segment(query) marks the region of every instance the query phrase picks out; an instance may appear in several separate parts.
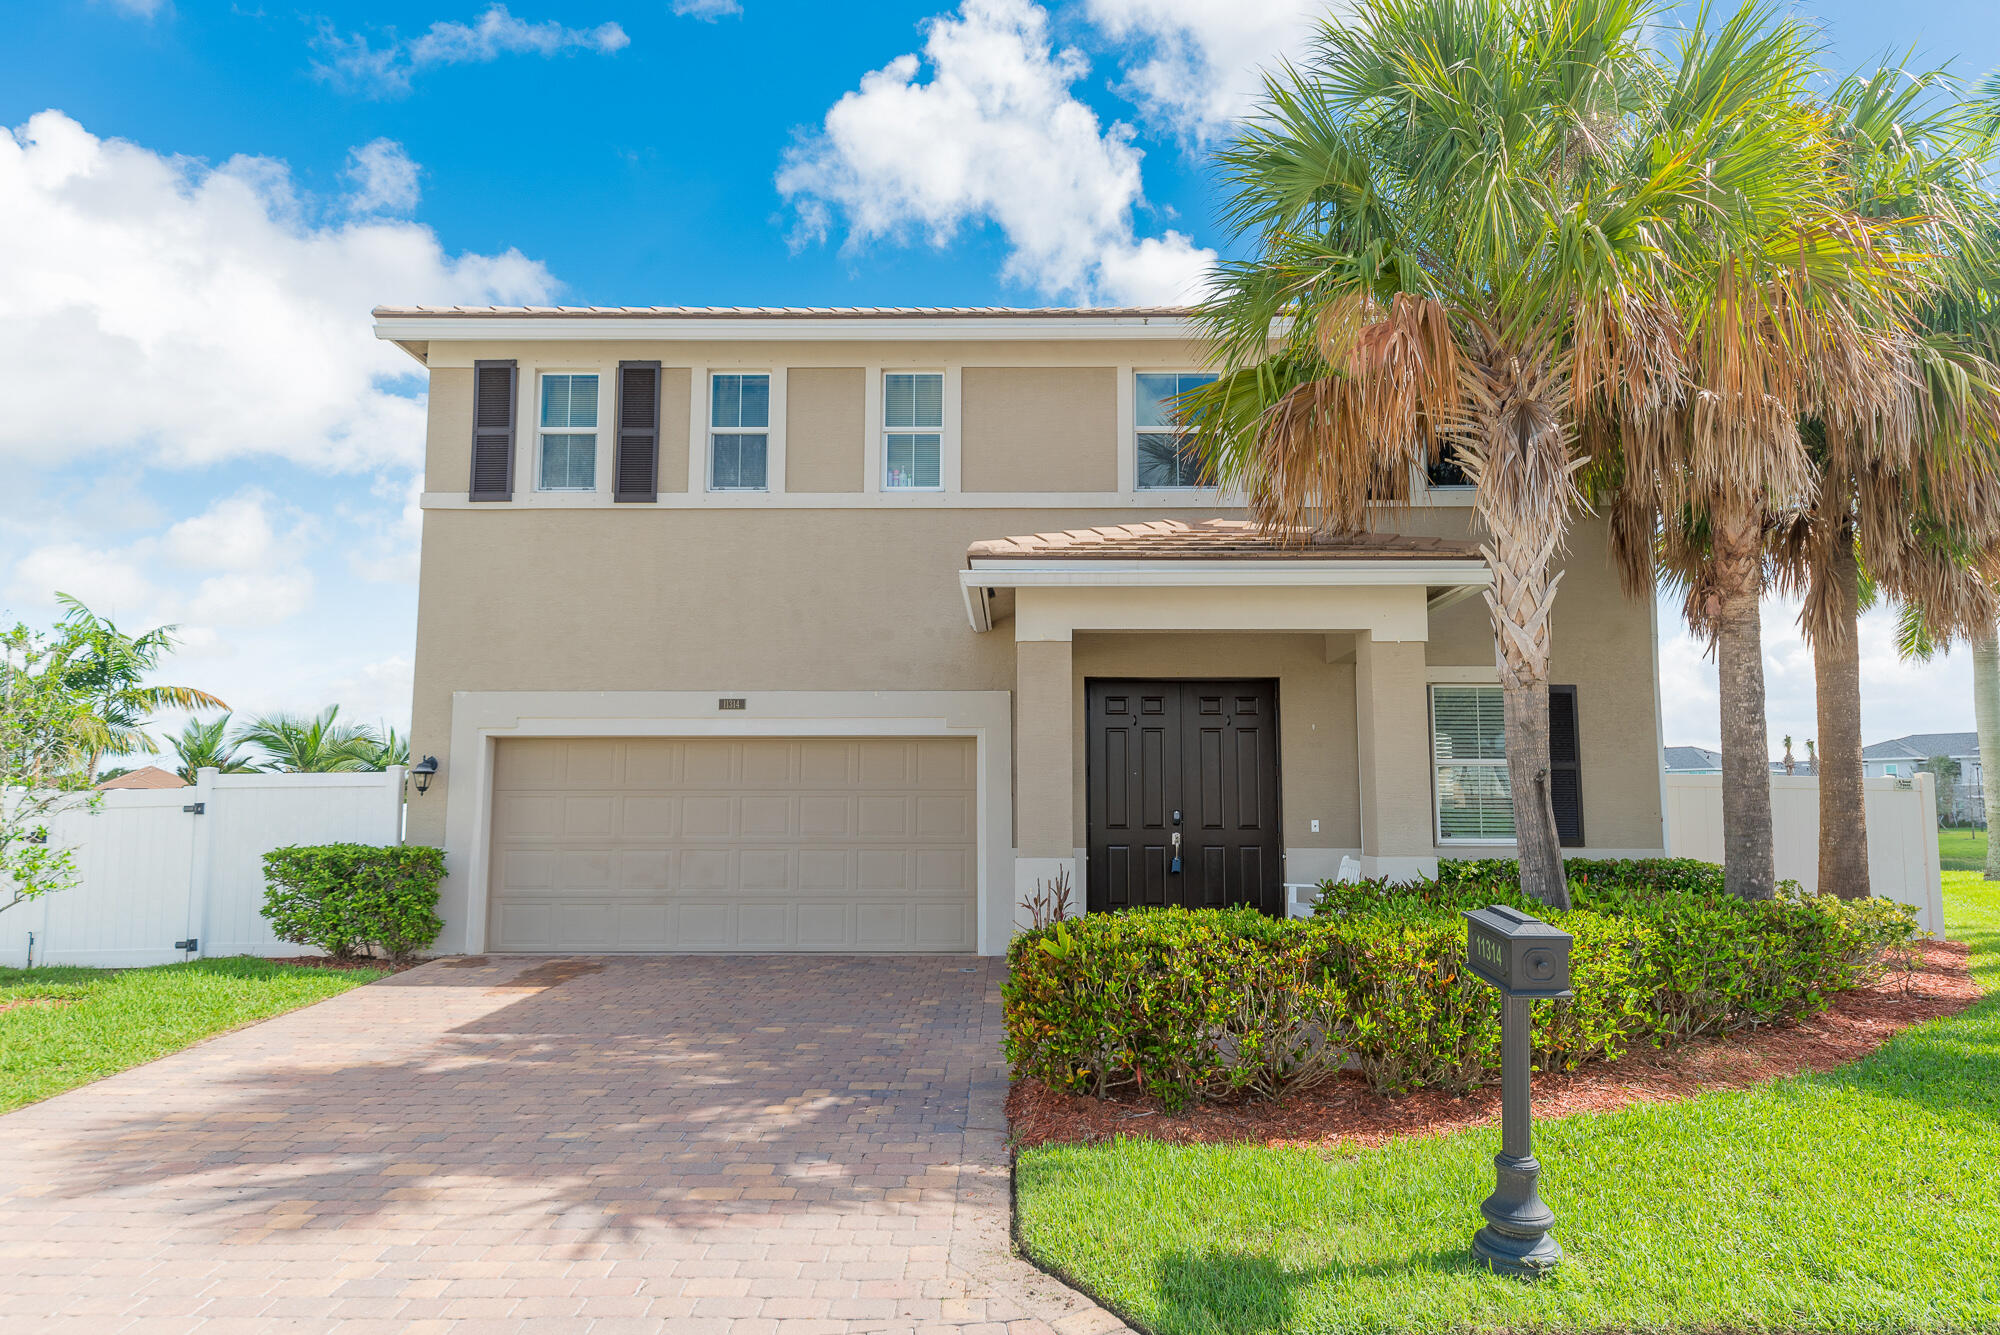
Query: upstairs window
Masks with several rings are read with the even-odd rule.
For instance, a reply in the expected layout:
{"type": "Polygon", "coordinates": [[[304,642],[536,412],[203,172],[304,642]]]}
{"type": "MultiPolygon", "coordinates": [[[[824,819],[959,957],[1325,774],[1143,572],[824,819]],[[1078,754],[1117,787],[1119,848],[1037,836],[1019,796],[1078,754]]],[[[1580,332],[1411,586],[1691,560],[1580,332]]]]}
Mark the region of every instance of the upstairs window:
{"type": "Polygon", "coordinates": [[[1441,449],[1438,460],[1426,466],[1426,483],[1431,490],[1471,489],[1475,484],[1459,460],[1456,445],[1448,443],[1441,449]]]}
{"type": "Polygon", "coordinates": [[[596,486],[598,407],[598,378],[597,374],[546,373],[541,376],[538,488],[549,491],[592,491],[596,486]]]}
{"type": "Polygon", "coordinates": [[[1183,393],[1214,382],[1215,375],[1196,373],[1139,373],[1135,375],[1136,483],[1140,489],[1158,489],[1211,487],[1215,483],[1204,459],[1194,447],[1193,432],[1185,424],[1177,400],[1183,393]]]}
{"type": "Polygon", "coordinates": [[[769,424],[770,378],[768,373],[714,373],[711,378],[710,447],[710,490],[767,490],[767,456],[769,424]]]}
{"type": "Polygon", "coordinates": [[[943,377],[941,373],[887,373],[884,378],[883,401],[884,446],[882,484],[884,489],[936,490],[942,487],[941,461],[943,377]]]}

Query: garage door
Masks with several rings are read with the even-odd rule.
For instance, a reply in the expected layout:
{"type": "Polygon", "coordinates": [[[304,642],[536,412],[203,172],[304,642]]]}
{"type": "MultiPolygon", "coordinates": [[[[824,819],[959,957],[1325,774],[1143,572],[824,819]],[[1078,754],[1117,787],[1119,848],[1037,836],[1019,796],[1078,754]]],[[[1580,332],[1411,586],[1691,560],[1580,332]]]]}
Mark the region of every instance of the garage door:
{"type": "Polygon", "coordinates": [[[500,951],[968,951],[975,948],[976,844],[974,746],[971,740],[821,739],[524,739],[498,742],[495,761],[489,948],[500,951]]]}

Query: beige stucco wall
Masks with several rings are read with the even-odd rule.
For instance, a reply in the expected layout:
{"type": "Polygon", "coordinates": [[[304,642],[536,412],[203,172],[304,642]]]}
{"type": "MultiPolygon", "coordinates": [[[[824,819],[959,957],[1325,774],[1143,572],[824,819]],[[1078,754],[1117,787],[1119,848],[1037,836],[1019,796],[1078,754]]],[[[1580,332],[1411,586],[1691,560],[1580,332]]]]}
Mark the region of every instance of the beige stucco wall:
{"type": "Polygon", "coordinates": [[[436,369],[431,372],[427,412],[425,490],[463,493],[469,487],[474,373],[469,367],[436,369]]]}
{"type": "MultiPolygon", "coordinates": [[[[1119,469],[1119,368],[1193,364],[1191,352],[1156,343],[969,343],[927,346],[839,341],[811,344],[434,344],[426,491],[463,494],[470,454],[472,359],[515,357],[529,378],[538,366],[615,366],[620,359],[663,361],[660,491],[685,492],[694,376],[699,368],[787,368],[787,487],[841,492],[859,508],[706,507],[493,505],[425,510],[412,746],[445,766],[430,795],[411,803],[410,837],[436,842],[442,834],[452,691],[535,690],[1016,690],[1017,658],[1011,619],[982,635],[968,627],[956,580],[968,542],[1004,535],[1133,520],[1210,517],[1216,510],[1120,505],[976,508],[977,491],[1115,493],[1119,469]],[[963,492],[935,506],[854,496],[866,460],[859,392],[880,368],[961,366],[963,492]],[[845,432],[856,442],[846,459],[825,444],[845,432]]],[[[1081,680],[1089,675],[1277,677],[1286,836],[1291,848],[1354,849],[1362,844],[1356,776],[1361,760],[1354,646],[1313,635],[1078,635],[1071,659],[1070,781],[1061,791],[1075,843],[1082,844],[1081,680]]],[[[1660,823],[1650,605],[1624,599],[1606,556],[1602,523],[1586,519],[1573,534],[1555,614],[1554,681],[1578,686],[1587,836],[1593,848],[1658,848],[1660,823]]],[[[1486,610],[1476,597],[1433,614],[1416,661],[1426,667],[1490,667],[1494,659],[1486,610]]],[[[1465,537],[1470,512],[1451,504],[1384,518],[1383,528],[1465,537]]],[[[1429,830],[1428,794],[1396,799],[1401,818],[1429,830]]],[[[1420,728],[1411,762],[1428,765],[1420,728]]],[[[1033,775],[1025,747],[1015,786],[1033,775]]]]}
{"type": "Polygon", "coordinates": [[[691,373],[685,368],[662,367],[661,383],[659,465],[658,491],[680,493],[687,491],[690,419],[691,373]]]}
{"type": "Polygon", "coordinates": [[[1118,477],[1118,378],[1114,367],[967,367],[962,371],[962,488],[969,492],[1075,492],[1115,490],[1118,477]]]}
{"type": "Polygon", "coordinates": [[[844,493],[863,490],[865,453],[864,397],[865,371],[857,367],[802,367],[791,370],[787,377],[786,490],[796,492],[844,493]]]}

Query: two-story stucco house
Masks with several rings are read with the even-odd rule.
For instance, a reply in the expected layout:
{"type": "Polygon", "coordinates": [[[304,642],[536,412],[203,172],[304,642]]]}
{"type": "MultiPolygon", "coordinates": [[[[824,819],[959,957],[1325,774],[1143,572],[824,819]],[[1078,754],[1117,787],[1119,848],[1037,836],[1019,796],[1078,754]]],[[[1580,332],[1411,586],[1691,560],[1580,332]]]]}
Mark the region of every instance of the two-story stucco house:
{"type": "MultiPolygon", "coordinates": [[[[408,837],[448,849],[442,950],[485,951],[1004,951],[1023,895],[1068,872],[1080,910],[1154,904],[1287,906],[1289,888],[1333,875],[1349,856],[1367,873],[1416,873],[1443,856],[1506,856],[1511,829],[1494,650],[1466,489],[1445,469],[1372,535],[1301,547],[1263,537],[1209,485],[1167,405],[1208,370],[1182,310],[421,309],[382,308],[376,328],[429,368],[429,425],[412,748],[441,762],[429,793],[411,800],[408,837]]],[[[1657,855],[1664,845],[1653,603],[1621,596],[1598,520],[1576,529],[1555,615],[1553,789],[1566,845],[1596,855],[1657,855]]]]}

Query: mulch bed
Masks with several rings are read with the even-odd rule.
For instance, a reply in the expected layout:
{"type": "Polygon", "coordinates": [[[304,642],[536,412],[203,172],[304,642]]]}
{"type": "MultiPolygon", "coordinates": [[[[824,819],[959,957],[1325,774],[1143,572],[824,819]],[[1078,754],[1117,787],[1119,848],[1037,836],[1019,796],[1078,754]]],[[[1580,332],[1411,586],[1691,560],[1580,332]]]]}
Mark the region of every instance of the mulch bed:
{"type": "MultiPolygon", "coordinates": [[[[1613,1110],[1635,1103],[1672,1101],[1715,1090],[1742,1088],[1780,1077],[1823,1072],[1869,1054],[1906,1026],[1962,1012],[1982,994],[1968,969],[1968,948],[1955,942],[1926,942],[1912,954],[1910,970],[1893,970],[1871,986],[1840,995],[1826,1011],[1800,1021],[1685,1042],[1666,1049],[1637,1048],[1620,1061],[1592,1063],[1571,1074],[1536,1073],[1533,1112],[1543,1118],[1613,1110]]],[[[1006,1106],[1017,1147],[1090,1142],[1125,1135],[1176,1143],[1242,1142],[1272,1146],[1377,1145],[1397,1138],[1442,1135],[1499,1121],[1498,1084],[1460,1097],[1430,1089],[1396,1097],[1377,1094],[1351,1072],[1317,1090],[1290,1099],[1203,1106],[1171,1115],[1147,1095],[1109,1100],[1062,1094],[1030,1079],[1014,1082],[1006,1106]]]]}

